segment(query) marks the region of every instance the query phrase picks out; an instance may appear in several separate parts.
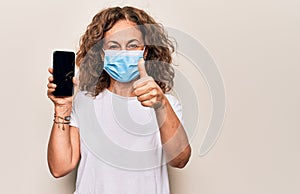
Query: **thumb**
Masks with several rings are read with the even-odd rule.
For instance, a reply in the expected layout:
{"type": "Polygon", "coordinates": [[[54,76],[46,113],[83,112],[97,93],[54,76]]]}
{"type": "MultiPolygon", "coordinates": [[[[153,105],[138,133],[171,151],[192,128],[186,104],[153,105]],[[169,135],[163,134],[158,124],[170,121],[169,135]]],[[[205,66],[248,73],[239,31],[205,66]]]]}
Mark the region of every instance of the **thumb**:
{"type": "Polygon", "coordinates": [[[138,69],[140,74],[140,78],[144,77],[148,75],[145,68],[145,61],[142,57],[138,62],[138,69]]]}
{"type": "Polygon", "coordinates": [[[136,80],[133,84],[133,88],[135,88],[139,86],[139,85],[144,83],[145,82],[149,81],[153,81],[153,79],[150,75],[149,77],[148,75],[145,68],[145,62],[143,58],[141,58],[138,63],[138,68],[140,75],[140,79],[136,80]]]}
{"type": "Polygon", "coordinates": [[[79,85],[79,80],[75,77],[73,77],[72,82],[73,80],[74,92],[75,93],[77,93],[79,85]]]}

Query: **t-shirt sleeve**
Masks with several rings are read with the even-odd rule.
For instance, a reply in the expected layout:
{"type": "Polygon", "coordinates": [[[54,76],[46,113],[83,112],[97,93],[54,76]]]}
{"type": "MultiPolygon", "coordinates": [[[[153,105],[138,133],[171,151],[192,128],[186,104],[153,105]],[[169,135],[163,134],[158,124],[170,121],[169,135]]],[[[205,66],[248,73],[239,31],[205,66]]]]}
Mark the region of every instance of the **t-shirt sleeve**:
{"type": "Polygon", "coordinates": [[[70,122],[70,126],[77,127],[78,128],[79,127],[78,124],[76,113],[74,105],[73,105],[71,113],[70,117],[71,116],[70,122]]]}
{"type": "Polygon", "coordinates": [[[184,125],[184,121],[182,112],[182,108],[181,104],[178,99],[174,96],[170,94],[166,94],[166,96],[174,111],[176,115],[180,121],[182,125],[184,125]]]}

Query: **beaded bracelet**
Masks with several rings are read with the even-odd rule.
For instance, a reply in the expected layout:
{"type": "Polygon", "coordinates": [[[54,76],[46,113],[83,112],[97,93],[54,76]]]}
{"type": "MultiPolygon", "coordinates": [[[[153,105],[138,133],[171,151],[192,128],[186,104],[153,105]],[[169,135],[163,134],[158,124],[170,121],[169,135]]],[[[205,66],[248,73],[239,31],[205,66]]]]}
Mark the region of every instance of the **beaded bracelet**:
{"type": "Polygon", "coordinates": [[[62,117],[57,115],[54,113],[54,118],[56,118],[56,117],[60,119],[62,119],[66,121],[70,121],[71,117],[69,116],[62,117]]]}
{"type": "Polygon", "coordinates": [[[64,117],[58,116],[55,114],[54,115],[54,119],[53,120],[55,124],[58,124],[58,128],[60,128],[61,123],[62,125],[62,130],[66,129],[64,128],[64,124],[70,124],[70,118],[72,117],[68,116],[64,117]],[[56,117],[57,118],[64,120],[61,122],[60,121],[56,121],[56,117]]]}

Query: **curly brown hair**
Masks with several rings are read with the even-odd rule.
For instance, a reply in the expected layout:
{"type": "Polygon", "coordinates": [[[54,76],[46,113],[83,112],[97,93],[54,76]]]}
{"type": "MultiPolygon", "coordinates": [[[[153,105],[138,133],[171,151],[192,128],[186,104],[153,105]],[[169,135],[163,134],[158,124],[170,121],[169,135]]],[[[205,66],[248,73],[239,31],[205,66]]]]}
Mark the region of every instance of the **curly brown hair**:
{"type": "Polygon", "coordinates": [[[168,37],[162,25],[155,22],[155,20],[144,11],[133,7],[125,6],[127,7],[114,7],[105,9],[96,14],[93,18],[91,23],[87,27],[86,31],[80,40],[80,47],[77,53],[76,64],[80,67],[79,80],[79,90],[85,91],[92,96],[96,96],[106,88],[108,88],[110,84],[110,77],[103,69],[103,61],[101,56],[104,34],[113,27],[115,23],[121,20],[127,20],[136,24],[143,36],[145,44],[145,52],[147,53],[145,57],[145,67],[148,75],[152,76],[161,89],[165,93],[171,90],[173,86],[174,70],[171,64],[172,60],[171,54],[174,52],[174,44],[168,37]]]}

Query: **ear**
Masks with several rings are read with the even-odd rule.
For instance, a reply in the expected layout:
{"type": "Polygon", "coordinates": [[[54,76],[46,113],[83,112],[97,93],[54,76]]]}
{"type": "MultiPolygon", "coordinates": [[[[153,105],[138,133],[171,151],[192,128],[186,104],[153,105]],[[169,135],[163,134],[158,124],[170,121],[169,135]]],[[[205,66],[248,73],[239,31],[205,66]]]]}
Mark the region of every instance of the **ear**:
{"type": "Polygon", "coordinates": [[[148,47],[146,45],[145,47],[144,50],[145,48],[143,56],[144,60],[146,60],[146,57],[148,53],[148,47]]]}
{"type": "Polygon", "coordinates": [[[101,48],[100,53],[100,57],[103,62],[104,60],[104,52],[101,48]]]}

